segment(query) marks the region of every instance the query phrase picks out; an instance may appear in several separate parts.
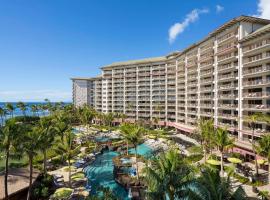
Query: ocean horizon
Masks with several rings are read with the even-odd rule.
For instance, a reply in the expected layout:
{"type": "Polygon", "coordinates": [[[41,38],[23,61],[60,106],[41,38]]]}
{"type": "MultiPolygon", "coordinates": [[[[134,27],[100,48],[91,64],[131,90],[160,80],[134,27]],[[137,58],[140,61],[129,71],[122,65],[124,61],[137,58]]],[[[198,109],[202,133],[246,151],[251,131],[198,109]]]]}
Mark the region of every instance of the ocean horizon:
{"type": "MultiPolygon", "coordinates": [[[[44,101],[42,102],[36,102],[32,101],[34,102],[23,102],[26,104],[27,108],[25,112],[25,114],[29,116],[33,116],[33,111],[32,113],[31,106],[34,105],[43,105],[48,103],[44,101]]],[[[14,117],[17,116],[23,116],[23,112],[17,107],[17,103],[20,101],[16,102],[0,102],[0,107],[5,108],[5,106],[7,103],[11,103],[15,108],[13,115],[14,117]]],[[[48,111],[42,112],[44,111],[39,111],[38,110],[37,115],[45,115],[43,114],[47,115],[48,113],[48,111]]],[[[6,119],[10,118],[12,116],[8,113],[6,116],[6,119]]],[[[73,102],[62,102],[65,104],[70,104],[73,102]]],[[[58,102],[51,102],[53,104],[58,102]]]]}

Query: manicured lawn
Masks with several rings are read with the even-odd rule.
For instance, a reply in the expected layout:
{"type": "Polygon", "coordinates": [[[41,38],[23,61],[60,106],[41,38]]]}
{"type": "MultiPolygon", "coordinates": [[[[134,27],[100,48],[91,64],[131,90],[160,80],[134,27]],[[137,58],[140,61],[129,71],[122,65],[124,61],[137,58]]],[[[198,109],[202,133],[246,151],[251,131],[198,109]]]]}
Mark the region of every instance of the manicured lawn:
{"type": "MultiPolygon", "coordinates": [[[[28,160],[27,156],[24,156],[20,159],[9,159],[9,167],[13,168],[26,166],[28,164],[28,160]]],[[[4,170],[5,166],[5,161],[4,156],[3,158],[1,153],[0,164],[0,172],[4,170]]]]}

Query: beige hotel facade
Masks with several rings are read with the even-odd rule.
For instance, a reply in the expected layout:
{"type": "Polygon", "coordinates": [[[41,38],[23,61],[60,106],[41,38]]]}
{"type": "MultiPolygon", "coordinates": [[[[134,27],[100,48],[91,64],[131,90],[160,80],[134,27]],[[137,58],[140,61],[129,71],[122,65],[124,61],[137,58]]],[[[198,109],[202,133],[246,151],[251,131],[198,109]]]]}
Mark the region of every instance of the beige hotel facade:
{"type": "MultiPolygon", "coordinates": [[[[236,151],[250,156],[251,144],[250,146],[251,131],[244,120],[246,116],[256,112],[270,113],[270,20],[246,16],[241,16],[231,20],[212,32],[205,38],[198,42],[179,52],[172,53],[165,56],[145,59],[114,63],[101,67],[102,72],[101,76],[90,78],[72,78],[73,86],[73,102],[77,107],[87,103],[98,111],[107,113],[111,112],[124,113],[131,120],[151,120],[158,118],[161,124],[175,128],[180,132],[187,134],[193,132],[199,119],[213,119],[216,126],[227,127],[236,140],[236,151]]],[[[270,131],[270,124],[257,123],[255,136],[259,137],[263,134],[270,131]]]]}

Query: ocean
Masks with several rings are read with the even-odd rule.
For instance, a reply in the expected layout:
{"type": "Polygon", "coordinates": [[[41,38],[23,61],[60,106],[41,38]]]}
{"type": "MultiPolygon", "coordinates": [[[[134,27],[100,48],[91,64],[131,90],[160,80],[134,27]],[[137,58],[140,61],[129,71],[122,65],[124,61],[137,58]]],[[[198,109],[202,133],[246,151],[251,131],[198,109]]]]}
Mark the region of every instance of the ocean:
{"type": "MultiPolygon", "coordinates": [[[[5,108],[5,105],[8,103],[14,104],[13,105],[15,109],[13,115],[16,116],[23,116],[23,112],[18,108],[17,107],[17,103],[19,102],[0,102],[0,107],[5,108]]],[[[26,105],[27,106],[26,115],[31,116],[33,115],[33,112],[31,110],[31,106],[34,105],[43,105],[47,103],[44,102],[24,102],[26,105]]],[[[41,116],[45,114],[46,116],[48,113],[48,111],[38,111],[37,114],[41,116]]],[[[6,116],[7,119],[11,117],[8,113],[6,116]]],[[[66,104],[71,104],[69,103],[63,103],[66,104]]],[[[54,104],[54,102],[51,103],[54,104]]]]}

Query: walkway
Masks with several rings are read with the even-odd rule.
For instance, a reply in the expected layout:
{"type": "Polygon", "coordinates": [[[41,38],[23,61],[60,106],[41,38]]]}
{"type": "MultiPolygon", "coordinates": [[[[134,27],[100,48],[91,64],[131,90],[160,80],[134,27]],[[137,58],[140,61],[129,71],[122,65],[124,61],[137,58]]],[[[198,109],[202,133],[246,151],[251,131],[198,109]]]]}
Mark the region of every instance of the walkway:
{"type": "MultiPolygon", "coordinates": [[[[25,168],[19,168],[17,169],[9,169],[8,184],[8,191],[9,195],[10,195],[23,189],[27,188],[29,185],[29,169],[25,168]]],[[[4,174],[1,174],[0,177],[0,199],[3,199],[5,194],[4,181],[4,174]]],[[[37,170],[33,170],[33,181],[37,178],[39,173],[38,172],[37,170]]]]}
{"type": "Polygon", "coordinates": [[[171,138],[176,137],[183,140],[184,141],[186,141],[192,143],[196,145],[200,145],[196,140],[185,135],[180,133],[176,133],[178,134],[175,134],[170,137],[173,137],[171,138]]]}

